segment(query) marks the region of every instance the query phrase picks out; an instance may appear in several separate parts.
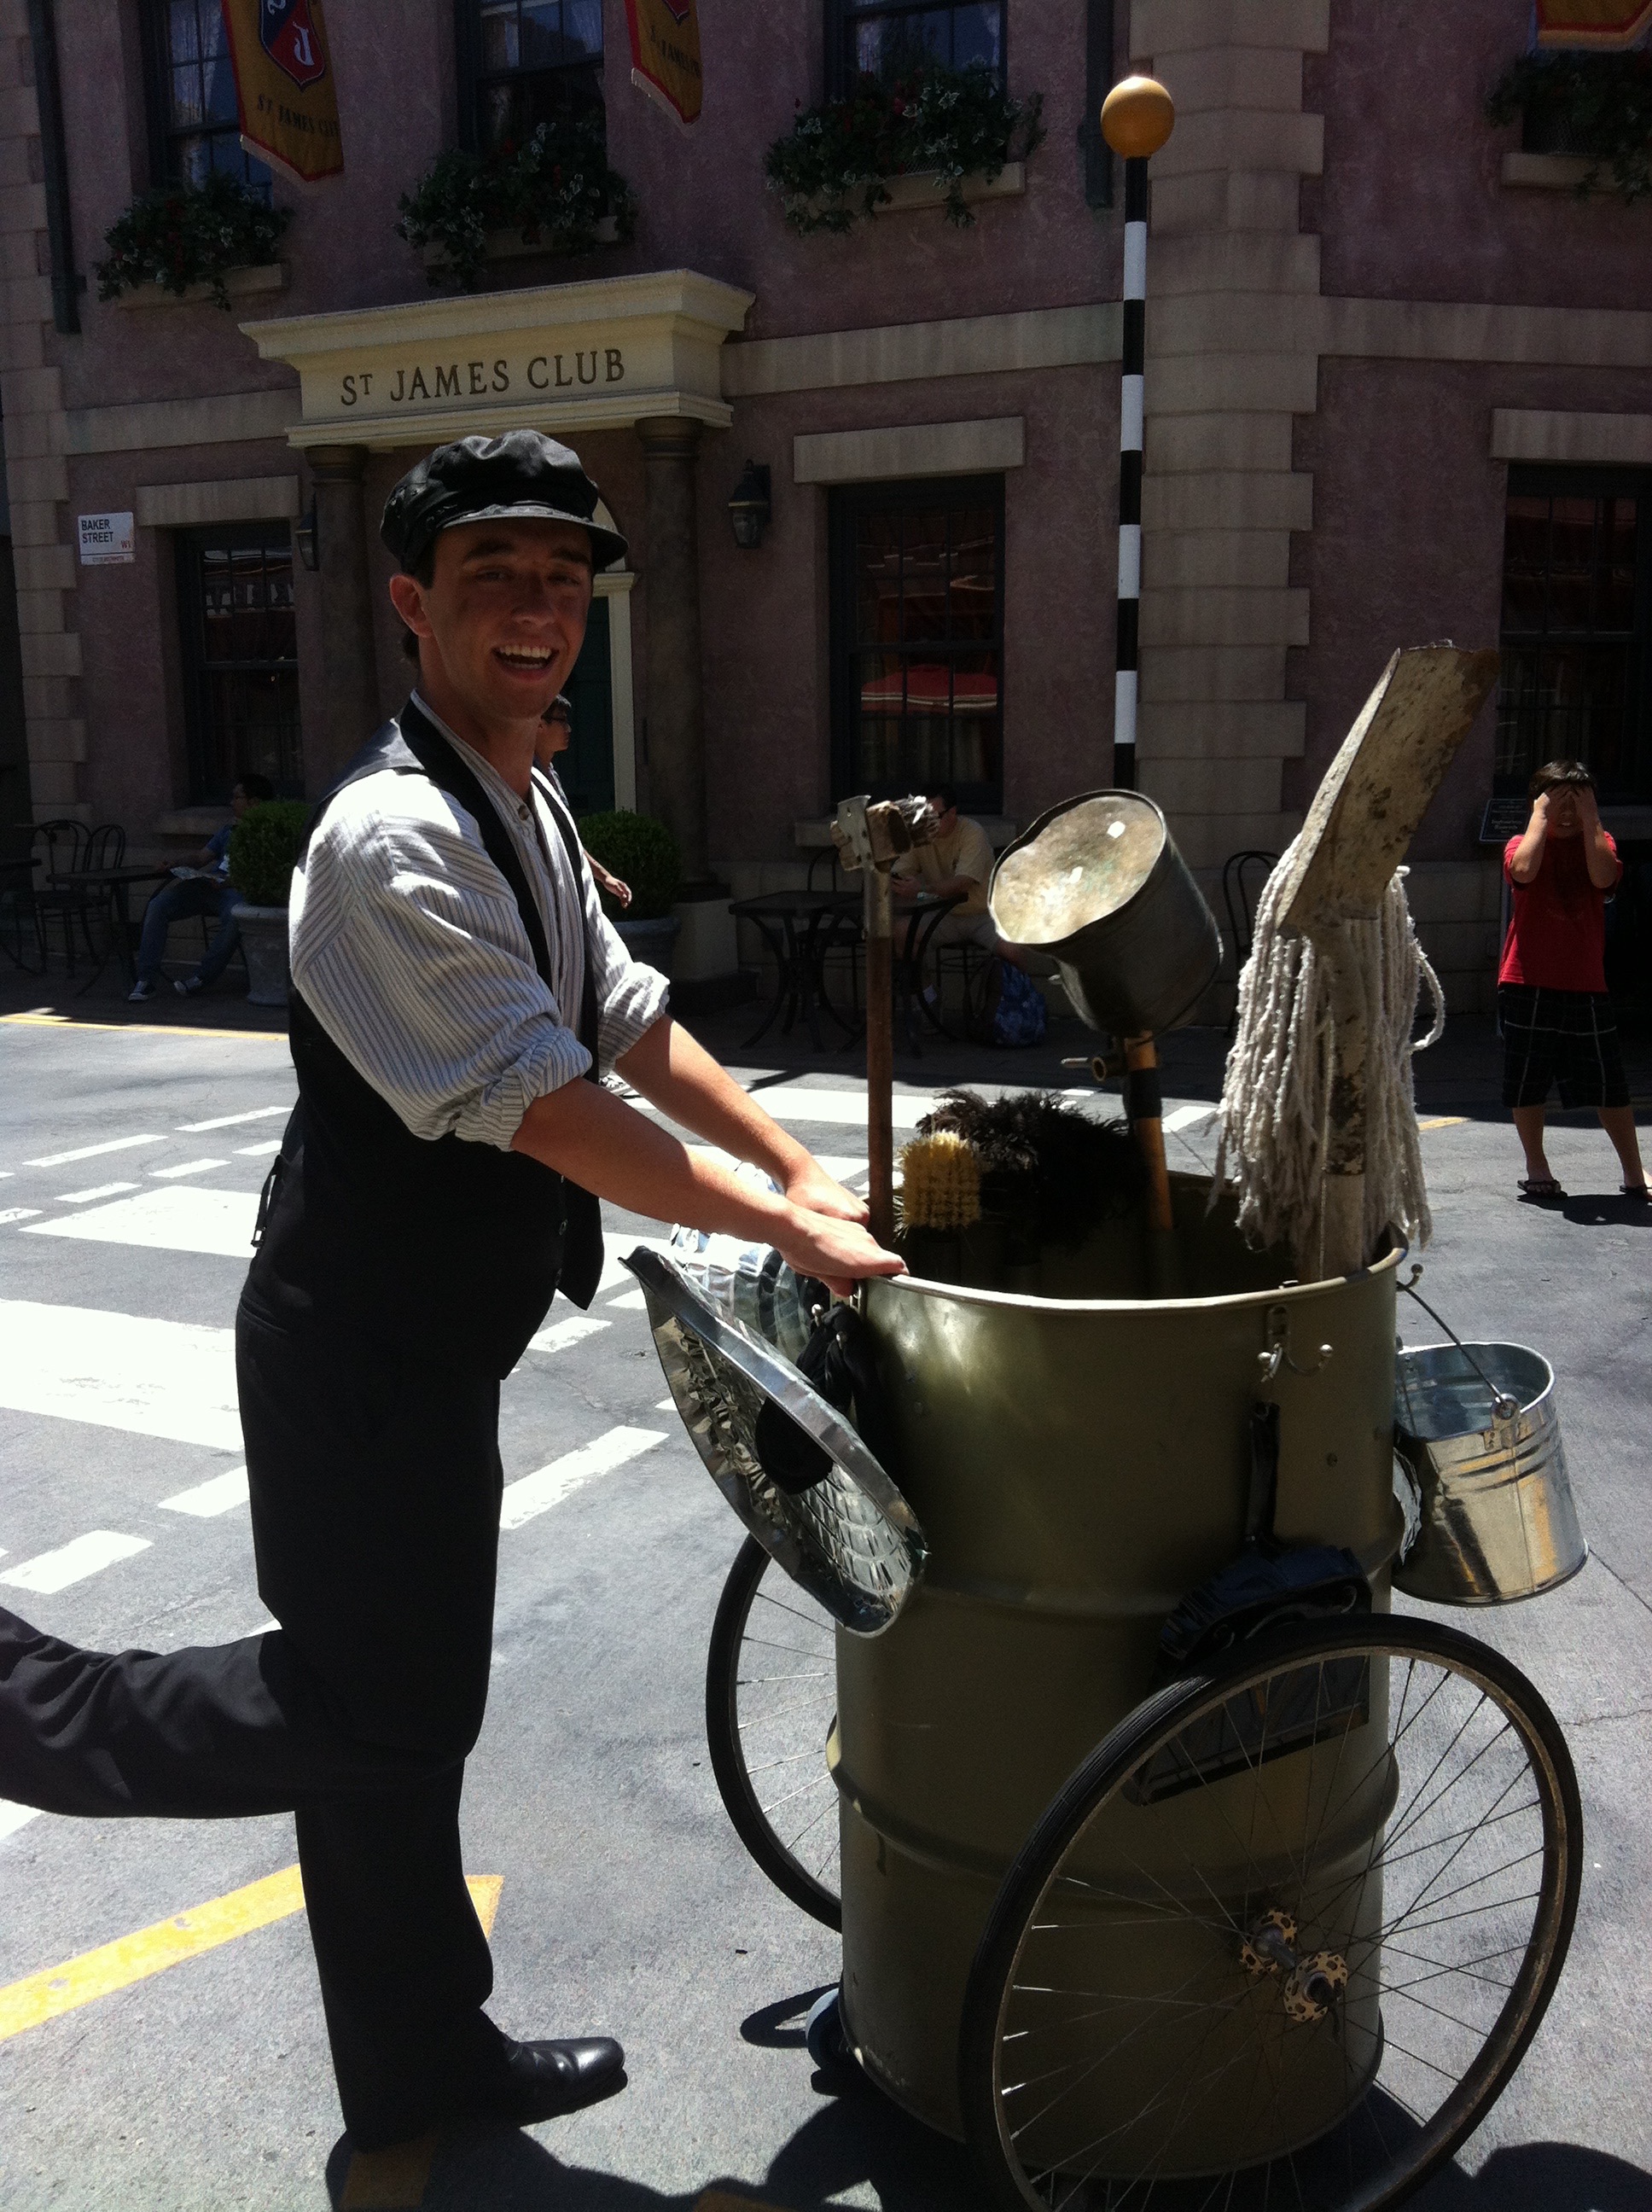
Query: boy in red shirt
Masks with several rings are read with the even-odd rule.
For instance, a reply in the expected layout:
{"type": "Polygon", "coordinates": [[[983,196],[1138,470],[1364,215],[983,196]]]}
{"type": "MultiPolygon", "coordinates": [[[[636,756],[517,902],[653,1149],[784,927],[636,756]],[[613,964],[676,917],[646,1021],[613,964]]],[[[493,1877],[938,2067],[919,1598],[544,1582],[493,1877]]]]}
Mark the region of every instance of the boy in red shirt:
{"type": "Polygon", "coordinates": [[[1603,965],[1605,902],[1622,874],[1614,842],[1600,823],[1594,777],[1580,763],[1560,759],[1539,769],[1528,787],[1534,810],[1524,836],[1508,841],[1503,871],[1512,890],[1513,913],[1498,973],[1499,1017],[1505,1043],[1503,1091],[1525,1154],[1527,1174],[1518,1188],[1530,1200],[1558,1200],[1566,1194],[1549,1168],[1544,1148],[1546,1100],[1557,1079],[1564,1109],[1593,1105],[1620,1159],[1625,1195],[1646,1202],[1649,1197],[1603,965]]]}

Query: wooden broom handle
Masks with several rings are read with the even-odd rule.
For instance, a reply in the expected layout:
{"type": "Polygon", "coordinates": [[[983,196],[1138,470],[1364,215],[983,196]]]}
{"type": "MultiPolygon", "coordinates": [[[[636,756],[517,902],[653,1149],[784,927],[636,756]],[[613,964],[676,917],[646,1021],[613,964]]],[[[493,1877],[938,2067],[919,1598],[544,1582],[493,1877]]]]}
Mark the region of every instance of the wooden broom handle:
{"type": "Polygon", "coordinates": [[[1153,1036],[1147,1034],[1124,1040],[1130,1122],[1146,1167],[1148,1176],[1147,1210],[1149,1225],[1153,1231],[1170,1231],[1173,1223],[1157,1076],[1158,1061],[1153,1036]],[[1137,1104],[1138,1098],[1150,1109],[1143,1112],[1137,1104]]]}

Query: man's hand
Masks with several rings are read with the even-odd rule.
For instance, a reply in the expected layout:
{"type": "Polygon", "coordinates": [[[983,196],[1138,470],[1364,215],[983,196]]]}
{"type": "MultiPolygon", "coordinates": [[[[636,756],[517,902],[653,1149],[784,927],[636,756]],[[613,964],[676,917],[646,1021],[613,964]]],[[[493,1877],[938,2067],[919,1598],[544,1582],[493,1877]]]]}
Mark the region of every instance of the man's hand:
{"type": "Polygon", "coordinates": [[[788,1201],[804,1210],[830,1218],[864,1225],[870,1217],[867,1205],[827,1174],[812,1158],[805,1157],[782,1180],[783,1194],[788,1201]]]}
{"type": "Polygon", "coordinates": [[[629,886],[613,874],[587,853],[586,856],[587,863],[600,890],[614,899],[623,910],[630,906],[633,895],[629,886]]]}
{"type": "Polygon", "coordinates": [[[787,1220],[772,1237],[776,1248],[795,1273],[821,1279],[836,1297],[850,1296],[857,1282],[869,1277],[893,1277],[908,1272],[903,1259],[878,1245],[867,1231],[857,1224],[792,1206],[787,1220]]]}

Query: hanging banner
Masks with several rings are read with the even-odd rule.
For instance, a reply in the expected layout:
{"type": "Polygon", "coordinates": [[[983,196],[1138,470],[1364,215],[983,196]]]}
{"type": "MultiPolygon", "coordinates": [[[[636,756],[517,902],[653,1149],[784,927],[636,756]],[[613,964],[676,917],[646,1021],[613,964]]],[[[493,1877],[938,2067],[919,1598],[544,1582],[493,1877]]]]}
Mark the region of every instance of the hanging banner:
{"type": "Polygon", "coordinates": [[[342,174],[343,164],[335,82],[328,55],[322,0],[222,0],[222,14],[236,86],[242,143],[249,151],[306,183],[342,174]]]}
{"type": "Polygon", "coordinates": [[[701,64],[695,0],[626,0],[633,65],[631,82],[684,125],[692,124],[700,114],[701,101],[701,64]]]}
{"type": "Polygon", "coordinates": [[[1652,27],[1652,0],[1536,0],[1539,46],[1546,47],[1594,48],[1599,50],[1623,49],[1636,44],[1652,27]]]}

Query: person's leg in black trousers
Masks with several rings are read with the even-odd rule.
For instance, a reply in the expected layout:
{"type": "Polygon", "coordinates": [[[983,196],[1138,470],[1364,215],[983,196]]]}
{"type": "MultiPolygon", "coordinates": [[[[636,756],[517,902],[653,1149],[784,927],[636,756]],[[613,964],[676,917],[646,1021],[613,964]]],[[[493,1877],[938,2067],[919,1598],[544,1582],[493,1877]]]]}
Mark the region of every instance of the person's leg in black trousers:
{"type": "Polygon", "coordinates": [[[464,1759],[480,1725],[487,1691],[500,1491],[496,1381],[445,1370],[428,1348],[361,1344],[337,1328],[279,1333],[243,1313],[238,1329],[239,1372],[261,1591],[282,1629],[236,1644],[163,1655],[87,1653],[0,1611],[0,1795],[61,1813],[96,1816],[239,1817],[293,1809],[344,2118],[356,2142],[368,2148],[425,2130],[434,2117],[484,2101],[504,2065],[504,2042],[480,2009],[492,1984],[489,1953],[463,1880],[457,1822],[464,1759]]]}

